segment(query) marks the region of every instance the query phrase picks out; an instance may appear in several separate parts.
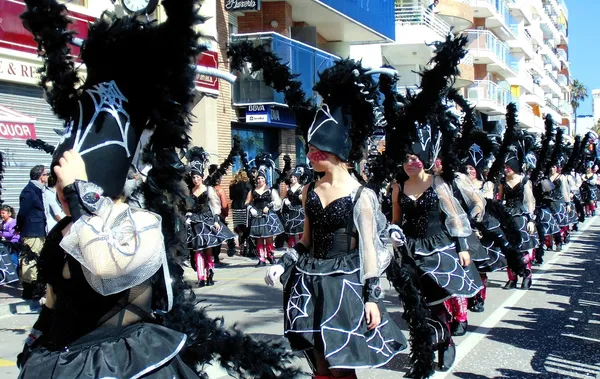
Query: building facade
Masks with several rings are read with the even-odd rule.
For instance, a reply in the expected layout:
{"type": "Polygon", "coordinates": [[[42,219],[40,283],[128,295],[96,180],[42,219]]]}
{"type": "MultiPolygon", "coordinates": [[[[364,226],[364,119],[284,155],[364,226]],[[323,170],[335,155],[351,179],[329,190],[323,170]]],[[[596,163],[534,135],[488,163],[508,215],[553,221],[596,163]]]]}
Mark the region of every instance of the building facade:
{"type": "Polygon", "coordinates": [[[433,47],[425,44],[442,40],[450,33],[465,35],[468,39],[468,54],[462,62],[460,68],[461,74],[455,84],[481,115],[484,126],[493,129],[497,123],[503,123],[506,105],[510,102],[515,102],[519,109],[520,126],[535,132],[542,132],[544,127],[543,116],[550,113],[554,120],[572,133],[573,111],[570,105],[570,65],[568,57],[568,11],[563,0],[440,0],[437,5],[431,0],[395,0],[395,42],[363,47],[353,46],[353,58],[362,58],[375,67],[388,62],[400,72],[400,87],[416,87],[420,79],[417,73],[433,56],[433,47]]]}
{"type": "MultiPolygon", "coordinates": [[[[305,91],[309,96],[313,94],[312,88],[318,79],[318,73],[330,66],[341,56],[348,57],[352,45],[357,44],[390,42],[394,39],[394,0],[363,1],[357,0],[270,0],[254,1],[216,0],[217,24],[220,60],[226,65],[226,48],[229,41],[249,40],[256,44],[265,44],[297,73],[305,91]]],[[[305,160],[304,146],[295,135],[296,121],[286,105],[282,95],[263,84],[261,73],[237,72],[238,79],[228,93],[221,91],[217,122],[219,157],[223,158],[230,150],[232,136],[239,136],[250,160],[261,152],[269,153],[277,166],[283,166],[283,155],[288,154],[292,159],[292,164],[305,160]]],[[[206,146],[206,141],[193,139],[196,144],[206,146]]],[[[235,163],[233,171],[239,170],[239,163],[235,163]]]]}
{"type": "MultiPolygon", "coordinates": [[[[63,128],[63,123],[53,113],[50,107],[44,99],[42,91],[38,84],[39,80],[38,69],[42,67],[42,61],[37,55],[37,46],[29,32],[23,27],[19,16],[25,9],[25,2],[18,0],[0,0],[0,150],[4,155],[5,174],[3,182],[2,201],[18,209],[20,192],[29,179],[29,171],[34,165],[41,164],[48,166],[52,158],[47,154],[27,147],[25,141],[29,138],[39,138],[53,145],[58,144],[59,136],[55,131],[63,128]]],[[[125,14],[120,1],[114,5],[111,0],[74,0],[66,3],[72,23],[70,28],[77,33],[77,37],[85,39],[89,25],[106,10],[114,11],[118,15],[125,14]]],[[[198,77],[196,81],[197,101],[194,108],[194,112],[201,113],[204,108],[212,106],[217,100],[220,88],[228,89],[226,85],[221,86],[216,78],[198,77]]],[[[198,64],[214,68],[218,67],[218,53],[210,38],[206,38],[209,50],[199,57],[198,64]]],[[[160,6],[150,17],[162,22],[165,18],[163,10],[160,6]]],[[[85,66],[80,66],[81,77],[85,77],[85,66]]],[[[72,54],[77,55],[79,49],[73,45],[72,54]]],[[[216,112],[206,112],[212,116],[216,112]]],[[[203,12],[209,8],[202,7],[203,12]]]]}

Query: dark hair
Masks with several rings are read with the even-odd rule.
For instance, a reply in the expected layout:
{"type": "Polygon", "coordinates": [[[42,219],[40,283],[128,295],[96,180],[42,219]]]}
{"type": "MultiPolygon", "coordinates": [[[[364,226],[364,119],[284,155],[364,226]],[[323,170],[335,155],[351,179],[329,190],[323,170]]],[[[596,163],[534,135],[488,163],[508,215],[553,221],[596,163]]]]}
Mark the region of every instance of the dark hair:
{"type": "Polygon", "coordinates": [[[35,165],[30,171],[30,179],[33,180],[37,180],[44,174],[45,170],[45,166],[43,165],[35,165]]]}
{"type": "Polygon", "coordinates": [[[5,205],[0,206],[0,210],[6,211],[6,212],[10,213],[11,217],[13,217],[15,212],[14,213],[14,208],[10,206],[5,204],[5,205]]]}
{"type": "Polygon", "coordinates": [[[47,186],[51,188],[55,186],[57,184],[57,180],[55,176],[53,175],[49,175],[48,179],[47,186]]]}

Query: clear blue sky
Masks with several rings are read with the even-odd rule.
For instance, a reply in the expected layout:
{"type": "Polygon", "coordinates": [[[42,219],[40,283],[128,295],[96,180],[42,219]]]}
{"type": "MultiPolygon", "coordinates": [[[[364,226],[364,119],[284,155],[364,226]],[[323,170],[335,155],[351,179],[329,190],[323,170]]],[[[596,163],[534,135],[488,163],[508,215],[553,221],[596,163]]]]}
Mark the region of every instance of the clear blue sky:
{"type": "Polygon", "coordinates": [[[571,77],[579,80],[587,87],[589,94],[589,98],[578,108],[578,115],[592,114],[591,90],[595,88],[600,90],[600,70],[598,69],[600,61],[600,32],[598,27],[600,11],[600,0],[566,0],[566,4],[568,9],[569,33],[569,58],[571,62],[571,77]]]}

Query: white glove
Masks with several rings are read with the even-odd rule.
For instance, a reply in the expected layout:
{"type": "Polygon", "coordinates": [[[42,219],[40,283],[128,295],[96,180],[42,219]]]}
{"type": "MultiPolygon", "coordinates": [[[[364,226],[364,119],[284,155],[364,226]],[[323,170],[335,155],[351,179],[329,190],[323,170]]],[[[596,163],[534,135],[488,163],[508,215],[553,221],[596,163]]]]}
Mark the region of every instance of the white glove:
{"type": "Polygon", "coordinates": [[[280,276],[284,273],[285,269],[282,265],[277,264],[272,266],[268,269],[264,279],[266,284],[270,286],[274,286],[274,284],[278,281],[279,281],[280,276]]]}
{"type": "Polygon", "coordinates": [[[186,217],[185,223],[188,225],[192,224],[191,223],[191,219],[188,217],[187,219],[186,217]]]}
{"type": "Polygon", "coordinates": [[[290,200],[286,198],[283,200],[284,205],[288,206],[288,208],[291,204],[290,200]]]}
{"type": "Polygon", "coordinates": [[[250,210],[250,214],[254,217],[257,217],[258,216],[258,212],[255,208],[251,208],[250,210]]]}
{"type": "Polygon", "coordinates": [[[406,240],[406,238],[403,233],[402,229],[396,225],[393,225],[389,227],[389,235],[392,240],[395,247],[401,246],[405,244],[406,240]]]}
{"type": "Polygon", "coordinates": [[[189,218],[190,217],[192,216],[192,213],[190,212],[188,212],[184,215],[189,218]]]}

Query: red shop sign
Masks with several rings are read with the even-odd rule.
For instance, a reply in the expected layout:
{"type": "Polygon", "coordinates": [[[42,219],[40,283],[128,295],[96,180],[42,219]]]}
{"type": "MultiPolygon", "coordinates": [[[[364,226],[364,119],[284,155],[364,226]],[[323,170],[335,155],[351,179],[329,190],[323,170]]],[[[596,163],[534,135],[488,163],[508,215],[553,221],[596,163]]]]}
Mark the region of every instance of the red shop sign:
{"type": "Polygon", "coordinates": [[[25,140],[30,139],[36,139],[35,123],[36,119],[19,113],[4,106],[0,105],[0,138],[12,140],[13,138],[25,140]]]}
{"type": "MultiPolygon", "coordinates": [[[[219,91],[219,80],[215,77],[208,76],[202,75],[198,75],[195,81],[195,85],[198,90],[208,93],[218,95],[219,91]]],[[[198,65],[218,69],[218,53],[214,51],[204,51],[199,57],[197,63],[198,65]]]]}
{"type": "MultiPolygon", "coordinates": [[[[30,32],[23,27],[20,15],[25,11],[26,7],[24,1],[14,0],[0,0],[0,48],[5,48],[38,55],[37,54],[37,46],[30,32]]],[[[76,32],[76,36],[83,39],[87,37],[89,23],[94,22],[96,18],[73,11],[69,11],[68,16],[71,20],[70,29],[76,32]]],[[[79,48],[75,46],[71,46],[73,55],[77,56],[79,53],[79,48]]]]}

